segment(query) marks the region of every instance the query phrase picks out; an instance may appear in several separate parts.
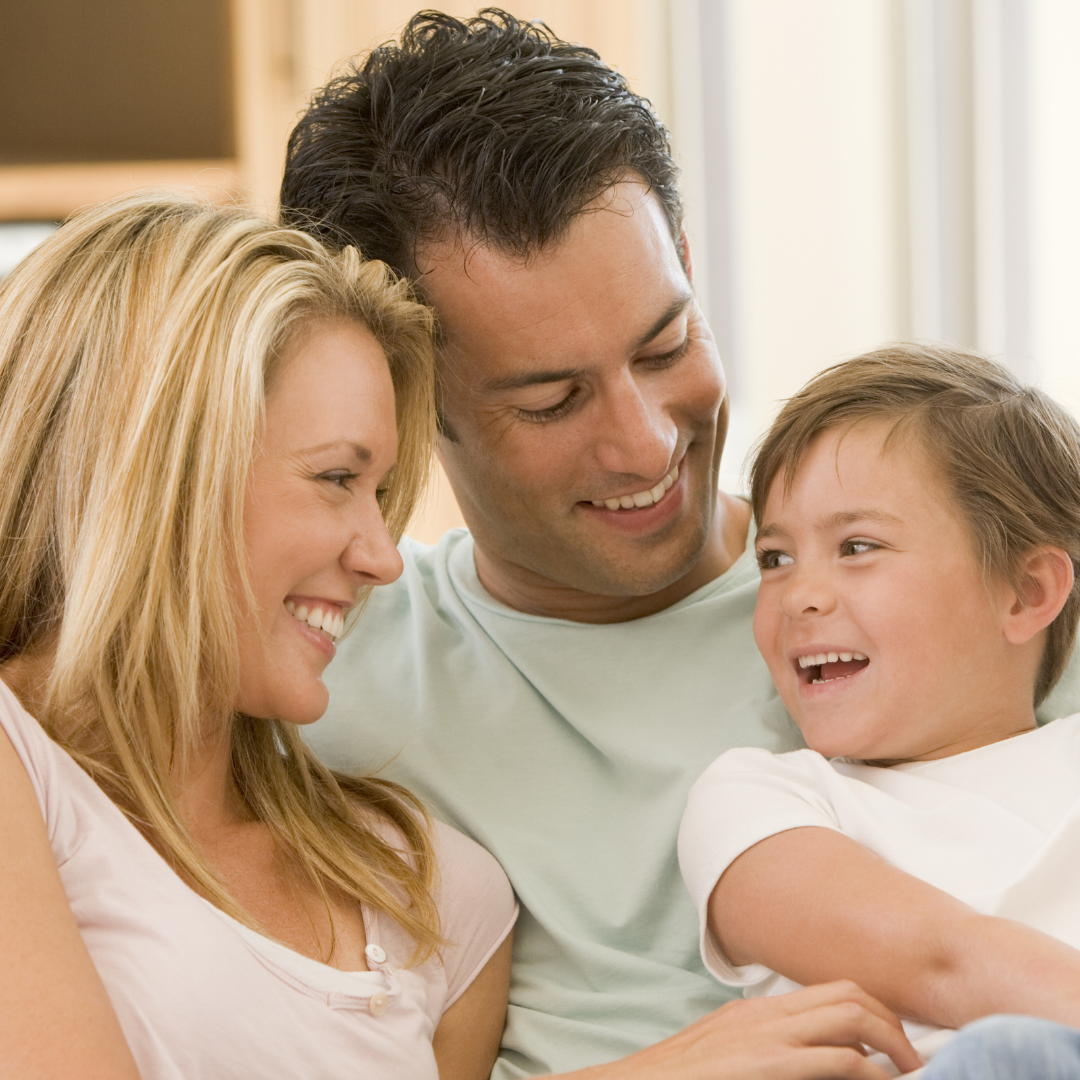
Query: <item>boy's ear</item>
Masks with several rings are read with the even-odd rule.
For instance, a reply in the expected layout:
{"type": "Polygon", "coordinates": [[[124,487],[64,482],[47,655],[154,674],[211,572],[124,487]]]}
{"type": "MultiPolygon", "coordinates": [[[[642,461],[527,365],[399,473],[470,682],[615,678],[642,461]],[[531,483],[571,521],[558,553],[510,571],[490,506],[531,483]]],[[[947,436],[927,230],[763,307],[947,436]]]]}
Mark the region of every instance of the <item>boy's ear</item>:
{"type": "Polygon", "coordinates": [[[1023,559],[1017,576],[1020,586],[1013,594],[1013,602],[1005,617],[1005,638],[1013,644],[1023,644],[1049,625],[1057,617],[1072,591],[1074,580],[1073,562],[1062,548],[1050,546],[1034,548],[1023,559]]]}

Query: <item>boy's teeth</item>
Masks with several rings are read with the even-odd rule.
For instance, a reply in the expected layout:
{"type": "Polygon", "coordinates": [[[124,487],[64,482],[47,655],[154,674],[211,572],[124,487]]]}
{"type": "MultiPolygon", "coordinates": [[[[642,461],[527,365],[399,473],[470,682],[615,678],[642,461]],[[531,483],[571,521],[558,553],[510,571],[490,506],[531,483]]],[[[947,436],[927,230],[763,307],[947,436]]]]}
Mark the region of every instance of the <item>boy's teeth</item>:
{"type": "Polygon", "coordinates": [[[296,605],[292,600],[285,600],[285,608],[293,617],[317,630],[321,630],[336,641],[343,634],[344,624],[344,615],[331,610],[313,607],[309,610],[306,605],[296,605]]]}
{"type": "Polygon", "coordinates": [[[805,668],[840,661],[861,661],[869,659],[863,654],[854,652],[823,653],[800,656],[798,660],[800,668],[805,668]]]}
{"type": "Polygon", "coordinates": [[[592,505],[612,510],[642,508],[657,504],[677,480],[679,475],[679,468],[677,464],[673,470],[651,489],[633,494],[602,500],[592,500],[592,505]]]}

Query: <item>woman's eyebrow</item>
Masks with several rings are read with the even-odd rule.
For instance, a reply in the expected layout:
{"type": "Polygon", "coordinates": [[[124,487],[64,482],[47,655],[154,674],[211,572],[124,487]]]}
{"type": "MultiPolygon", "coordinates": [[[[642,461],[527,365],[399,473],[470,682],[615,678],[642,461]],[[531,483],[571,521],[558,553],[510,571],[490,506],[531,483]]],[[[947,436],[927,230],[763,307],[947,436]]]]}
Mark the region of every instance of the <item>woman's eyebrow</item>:
{"type": "Polygon", "coordinates": [[[338,448],[344,446],[350,448],[358,460],[365,463],[370,462],[373,456],[372,451],[361,444],[352,442],[348,440],[335,440],[306,448],[306,453],[315,453],[338,448]]]}

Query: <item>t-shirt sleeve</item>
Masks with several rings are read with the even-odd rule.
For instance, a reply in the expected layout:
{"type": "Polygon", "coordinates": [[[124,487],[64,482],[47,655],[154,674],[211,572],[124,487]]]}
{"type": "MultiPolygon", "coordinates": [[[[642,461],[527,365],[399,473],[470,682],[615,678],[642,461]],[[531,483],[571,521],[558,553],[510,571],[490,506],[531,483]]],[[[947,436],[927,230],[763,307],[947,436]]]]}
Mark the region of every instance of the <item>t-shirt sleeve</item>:
{"type": "Polygon", "coordinates": [[[729,751],[714,761],[691,789],[678,836],[679,867],[699,915],[701,956],[706,967],[721,983],[736,987],[753,987],[774,973],[761,965],[736,966],[728,960],[707,927],[707,904],[715,885],[736,857],[767,837],[795,828],[816,826],[839,830],[839,823],[828,796],[828,783],[832,769],[827,760],[809,749],[776,755],[760,748],[742,748],[729,751]]]}
{"type": "Polygon", "coordinates": [[[61,826],[67,824],[64,805],[58,798],[58,785],[56,781],[57,755],[61,753],[36,720],[25,711],[12,691],[0,680],[0,722],[27,773],[39,804],[57,860],[62,861],[67,830],[61,826]]]}
{"type": "Polygon", "coordinates": [[[447,996],[443,1006],[444,1012],[460,997],[511,931],[518,915],[518,907],[507,877],[494,857],[481,846],[451,827],[436,821],[433,828],[439,867],[438,905],[442,936],[449,942],[442,952],[447,984],[447,996]]]}

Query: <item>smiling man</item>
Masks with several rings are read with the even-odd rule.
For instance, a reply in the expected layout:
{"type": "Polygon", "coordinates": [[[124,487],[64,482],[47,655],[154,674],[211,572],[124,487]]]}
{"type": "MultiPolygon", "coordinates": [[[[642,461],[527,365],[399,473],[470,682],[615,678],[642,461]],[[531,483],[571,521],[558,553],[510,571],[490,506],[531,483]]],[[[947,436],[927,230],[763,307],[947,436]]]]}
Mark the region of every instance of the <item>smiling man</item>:
{"type": "Polygon", "coordinates": [[[498,11],[464,22],[430,12],[415,16],[400,38],[321,91],[292,136],[282,192],[284,218],[336,243],[353,243],[408,275],[437,312],[441,459],[470,528],[449,533],[435,549],[406,542],[402,579],[379,591],[328,673],[331,709],[312,734],[320,753],[342,769],[384,769],[498,856],[521,901],[508,1020],[496,1078],[587,1068],[589,1079],[877,1076],[849,1046],[860,1041],[907,1058],[894,1018],[851,985],[808,989],[790,998],[722,1006],[733,995],[709,978],[699,958],[696,913],[679,880],[674,843],[688,788],[708,763],[729,747],[754,745],[780,752],[801,745],[752,641],[751,621],[758,583],[746,502],[717,491],[727,414],[723,369],[696,300],[668,136],[647,104],[593,53],[498,11]]]}

